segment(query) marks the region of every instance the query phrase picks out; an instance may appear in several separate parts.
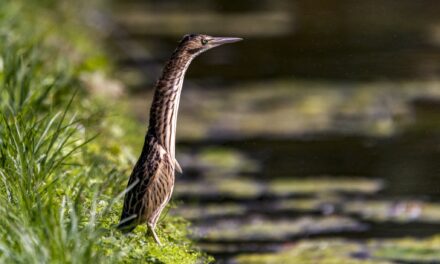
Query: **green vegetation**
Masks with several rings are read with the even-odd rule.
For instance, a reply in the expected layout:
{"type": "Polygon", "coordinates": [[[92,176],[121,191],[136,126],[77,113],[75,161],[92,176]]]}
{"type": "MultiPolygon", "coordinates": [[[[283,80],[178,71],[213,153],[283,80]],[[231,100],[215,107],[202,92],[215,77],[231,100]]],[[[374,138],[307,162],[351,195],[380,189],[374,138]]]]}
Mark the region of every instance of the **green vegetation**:
{"type": "Polygon", "coordinates": [[[207,169],[209,171],[207,173],[209,177],[210,171],[215,171],[215,177],[218,177],[218,174],[222,173],[226,175],[241,172],[253,172],[257,171],[258,167],[257,163],[236,150],[226,148],[214,147],[204,149],[196,156],[196,163],[199,163],[199,166],[207,169]]]}
{"type": "Polygon", "coordinates": [[[383,259],[387,259],[403,263],[433,263],[437,262],[440,258],[440,236],[437,235],[427,239],[415,239],[411,238],[401,239],[397,239],[381,241],[374,241],[369,244],[374,257],[383,259]]]}
{"type": "Polygon", "coordinates": [[[203,206],[197,206],[197,204],[191,205],[182,205],[172,210],[171,213],[179,215],[184,217],[187,219],[195,219],[205,217],[220,217],[224,215],[236,215],[234,216],[242,215],[246,213],[246,209],[244,205],[239,204],[235,203],[224,203],[220,204],[207,204],[203,206]]]}
{"type": "MultiPolygon", "coordinates": [[[[382,189],[382,182],[378,180],[352,177],[341,177],[334,179],[327,177],[318,176],[313,178],[299,179],[295,178],[289,179],[279,179],[269,180],[265,182],[231,174],[227,177],[216,175],[214,173],[211,175],[207,173],[206,179],[195,182],[181,182],[176,188],[175,194],[178,196],[183,195],[202,196],[207,195],[228,196],[236,198],[245,198],[249,199],[257,197],[264,194],[276,196],[286,196],[294,194],[305,195],[318,195],[322,196],[340,193],[360,193],[367,194],[376,193],[382,189]]],[[[295,208],[299,201],[296,198],[293,202],[295,208]]],[[[328,200],[329,197],[324,197],[328,200]]]]}
{"type": "MultiPolygon", "coordinates": [[[[390,82],[352,83],[324,81],[303,81],[295,79],[277,79],[271,80],[240,83],[236,85],[229,86],[227,91],[220,89],[206,89],[202,87],[185,86],[185,93],[198,100],[182,100],[181,114],[179,116],[179,138],[191,140],[214,138],[226,134],[234,138],[273,137],[292,137],[310,134],[335,132],[346,133],[376,137],[388,137],[405,130],[424,131],[438,131],[439,125],[436,113],[429,109],[419,112],[414,120],[415,109],[413,103],[417,98],[440,98],[439,82],[435,81],[428,82],[404,81],[396,83],[390,82]],[[212,133],[212,131],[220,131],[223,133],[212,133]],[[196,115],[194,109],[200,110],[196,115]]],[[[136,108],[138,99],[134,98],[132,106],[136,108]]]]}
{"type": "Polygon", "coordinates": [[[389,201],[384,200],[368,201],[358,200],[360,201],[352,201],[344,203],[344,212],[350,213],[358,215],[362,218],[379,222],[383,221],[404,222],[411,222],[416,221],[437,223],[440,219],[440,205],[437,203],[413,200],[389,201]]]}
{"type": "Polygon", "coordinates": [[[180,218],[165,216],[159,224],[159,235],[166,246],[161,248],[145,235],[145,227],[139,227],[133,234],[124,235],[113,228],[118,221],[124,188],[133,162],[133,143],[131,131],[139,126],[127,117],[123,107],[113,99],[99,99],[86,89],[87,78],[99,71],[106,71],[110,68],[104,54],[100,51],[92,34],[79,22],[80,6],[77,1],[0,1],[0,215],[0,263],[126,263],[130,262],[167,263],[181,263],[208,262],[210,259],[194,248],[187,236],[187,222],[180,218]]]}
{"type": "Polygon", "coordinates": [[[236,263],[256,264],[259,263],[308,263],[331,264],[335,263],[358,264],[381,263],[436,263],[440,257],[440,241],[439,236],[435,236],[427,239],[404,239],[374,240],[367,242],[336,239],[322,239],[318,241],[301,241],[290,246],[283,248],[280,252],[260,254],[243,254],[235,258],[236,263]]]}
{"type": "Polygon", "coordinates": [[[315,178],[303,179],[284,179],[272,181],[269,185],[269,190],[280,195],[284,194],[299,193],[317,193],[321,194],[326,193],[342,192],[365,193],[374,193],[378,191],[382,188],[382,184],[380,181],[361,178],[348,178],[350,177],[342,178],[338,178],[337,180],[323,177],[313,177],[315,178]]]}
{"type": "Polygon", "coordinates": [[[268,264],[277,263],[284,263],[325,264],[378,264],[391,264],[392,262],[380,259],[372,259],[354,258],[355,254],[363,251],[362,245],[341,240],[323,240],[319,241],[307,241],[301,242],[282,251],[282,252],[274,254],[249,254],[240,256],[236,258],[237,263],[257,264],[264,263],[268,264]]]}
{"type": "Polygon", "coordinates": [[[276,220],[266,219],[252,219],[241,221],[232,221],[226,220],[222,222],[217,222],[216,226],[210,229],[205,230],[205,239],[213,240],[246,241],[265,241],[270,240],[275,241],[295,237],[305,236],[309,234],[324,234],[339,231],[354,231],[364,229],[363,225],[356,221],[346,217],[333,216],[325,217],[312,217],[306,216],[301,218],[276,220]]]}

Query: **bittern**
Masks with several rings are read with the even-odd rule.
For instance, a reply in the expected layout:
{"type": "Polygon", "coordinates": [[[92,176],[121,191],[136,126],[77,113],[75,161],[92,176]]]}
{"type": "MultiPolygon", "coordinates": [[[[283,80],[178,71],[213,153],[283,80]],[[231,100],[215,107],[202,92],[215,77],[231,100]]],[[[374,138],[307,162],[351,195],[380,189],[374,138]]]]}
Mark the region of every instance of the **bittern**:
{"type": "Polygon", "coordinates": [[[143,148],[139,158],[133,169],[127,186],[121,218],[118,228],[125,232],[130,232],[138,225],[146,222],[149,230],[157,243],[161,245],[160,241],[155,231],[156,224],[162,211],[169,201],[173,191],[175,179],[175,171],[183,172],[175,157],[175,143],[177,116],[181,92],[185,73],[189,65],[194,58],[203,52],[223,44],[240,41],[241,38],[218,37],[196,34],[191,34],[184,36],[166,64],[160,78],[156,83],[150,113],[149,126],[146,134],[143,148]]]}

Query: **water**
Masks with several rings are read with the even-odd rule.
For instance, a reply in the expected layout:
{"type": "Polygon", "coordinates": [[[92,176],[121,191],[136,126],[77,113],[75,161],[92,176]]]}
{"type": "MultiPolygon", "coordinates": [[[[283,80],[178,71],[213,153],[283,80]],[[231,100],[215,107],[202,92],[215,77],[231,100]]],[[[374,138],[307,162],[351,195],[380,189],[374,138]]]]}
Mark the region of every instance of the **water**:
{"type": "Polygon", "coordinates": [[[382,238],[425,237],[440,233],[440,85],[434,78],[440,70],[440,60],[437,17],[440,7],[438,1],[337,1],[330,4],[323,1],[193,1],[183,4],[178,1],[133,1],[115,2],[113,17],[116,28],[110,42],[116,52],[120,68],[120,77],[136,94],[130,100],[141,122],[145,122],[153,83],[181,35],[192,32],[245,37],[243,42],[223,47],[200,56],[190,67],[182,98],[178,129],[178,159],[185,173],[177,179],[175,199],[180,204],[174,213],[184,216],[192,221],[199,244],[220,261],[234,261],[235,256],[249,252],[268,252],[279,251],[297,241],[330,238],[343,238],[360,243],[382,238]]]}
{"type": "Polygon", "coordinates": [[[384,2],[371,1],[337,1],[330,4],[323,0],[311,2],[306,0],[291,1],[285,0],[270,1],[266,0],[237,2],[233,1],[193,1],[183,4],[176,0],[163,2],[159,1],[122,1],[115,4],[116,21],[123,25],[120,29],[127,32],[143,45],[147,46],[150,52],[134,57],[122,56],[124,64],[140,63],[149,66],[159,63],[166,59],[180,37],[189,32],[223,35],[239,36],[245,39],[242,43],[216,50],[200,57],[190,70],[192,78],[212,78],[214,71],[221,81],[240,82],[259,79],[295,77],[300,78],[351,80],[404,79],[436,76],[440,68],[440,60],[437,17],[440,10],[440,4],[434,0],[426,0],[417,2],[396,0],[384,2]]]}
{"type": "Polygon", "coordinates": [[[227,141],[216,143],[203,141],[180,143],[185,147],[195,148],[213,144],[235,149],[245,152],[251,157],[257,159],[262,165],[261,171],[254,177],[262,178],[309,177],[320,175],[348,176],[352,175],[384,179],[387,187],[383,192],[384,195],[395,196],[420,196],[429,197],[436,200],[440,198],[440,185],[437,184],[440,171],[440,135],[416,135],[408,134],[385,139],[360,136],[344,135],[318,135],[295,139],[251,139],[240,141],[227,141]]]}

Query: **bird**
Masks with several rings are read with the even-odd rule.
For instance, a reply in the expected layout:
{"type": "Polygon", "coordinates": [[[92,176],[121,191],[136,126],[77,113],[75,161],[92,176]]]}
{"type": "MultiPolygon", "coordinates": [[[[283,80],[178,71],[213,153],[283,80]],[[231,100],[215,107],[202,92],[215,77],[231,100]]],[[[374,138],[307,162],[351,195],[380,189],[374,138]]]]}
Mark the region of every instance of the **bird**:
{"type": "Polygon", "coordinates": [[[185,74],[192,60],[200,54],[215,47],[228,43],[238,42],[243,39],[234,37],[214,37],[203,34],[188,34],[183,37],[165,65],[161,75],[155,85],[153,99],[150,110],[149,124],[141,153],[132,171],[126,188],[122,212],[117,228],[126,234],[141,224],[147,223],[147,233],[151,234],[158,245],[162,245],[155,231],[156,225],[163,210],[172,196],[175,180],[175,171],[182,173],[182,169],[175,157],[175,143],[177,119],[180,98],[185,74]]]}

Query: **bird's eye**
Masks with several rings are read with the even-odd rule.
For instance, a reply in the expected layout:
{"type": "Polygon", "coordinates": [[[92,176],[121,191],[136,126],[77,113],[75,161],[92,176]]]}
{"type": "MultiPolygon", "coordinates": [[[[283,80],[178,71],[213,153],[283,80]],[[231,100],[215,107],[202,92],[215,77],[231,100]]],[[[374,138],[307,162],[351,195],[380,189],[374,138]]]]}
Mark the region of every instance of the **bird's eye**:
{"type": "Polygon", "coordinates": [[[202,45],[206,45],[208,42],[208,40],[206,39],[202,39],[201,41],[202,45]]]}

